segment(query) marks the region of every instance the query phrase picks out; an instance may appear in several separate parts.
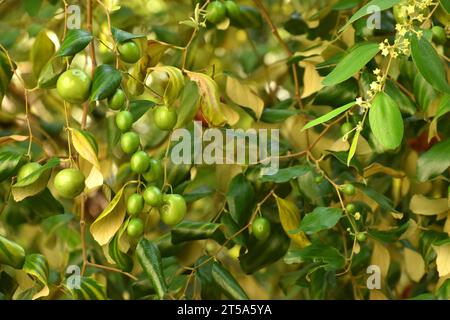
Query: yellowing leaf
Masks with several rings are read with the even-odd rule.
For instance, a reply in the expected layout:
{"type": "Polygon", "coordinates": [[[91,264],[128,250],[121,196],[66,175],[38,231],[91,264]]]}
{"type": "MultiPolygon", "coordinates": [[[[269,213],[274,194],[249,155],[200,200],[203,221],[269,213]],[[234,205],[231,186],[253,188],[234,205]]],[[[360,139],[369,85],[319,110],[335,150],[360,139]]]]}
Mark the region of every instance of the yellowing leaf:
{"type": "Polygon", "coordinates": [[[404,252],[405,264],[406,271],[409,276],[413,281],[418,282],[419,282],[425,273],[425,263],[421,255],[417,252],[409,248],[405,248],[404,252]]]}
{"type": "Polygon", "coordinates": [[[204,116],[207,122],[213,126],[221,126],[225,124],[227,120],[224,114],[220,100],[219,89],[217,84],[212,78],[207,75],[201,73],[191,72],[186,72],[190,80],[196,83],[201,97],[201,109],[204,116]]]}
{"type": "Polygon", "coordinates": [[[165,72],[169,79],[166,86],[164,94],[164,102],[169,105],[173,103],[178,97],[181,92],[184,85],[184,78],[183,74],[180,69],[172,66],[159,66],[154,68],[151,70],[158,72],[165,72]]]}
{"type": "Polygon", "coordinates": [[[9,143],[14,142],[20,142],[24,141],[28,139],[28,136],[16,135],[12,135],[8,136],[0,137],[0,145],[9,143]]]}
{"type": "Polygon", "coordinates": [[[390,255],[388,249],[383,245],[378,242],[374,241],[374,245],[371,260],[371,264],[374,265],[378,266],[380,269],[381,275],[384,279],[387,275],[390,264],[390,255]]]}
{"type": "Polygon", "coordinates": [[[301,231],[297,233],[292,234],[288,232],[298,228],[300,224],[300,212],[298,208],[291,201],[280,198],[275,195],[276,200],[281,224],[284,230],[289,237],[301,248],[308,246],[310,242],[306,235],[301,231]]]}
{"type": "Polygon", "coordinates": [[[449,275],[450,273],[450,243],[439,246],[432,246],[435,251],[437,255],[436,261],[438,273],[439,273],[439,277],[443,277],[449,275]]]}
{"type": "Polygon", "coordinates": [[[108,205],[92,224],[90,228],[90,231],[93,237],[100,245],[104,245],[108,243],[119,229],[122,224],[125,217],[126,210],[126,206],[123,197],[123,192],[126,185],[120,189],[108,205]]]}
{"type": "Polygon", "coordinates": [[[416,214],[425,215],[436,215],[444,212],[449,209],[447,201],[448,202],[446,198],[435,199],[431,199],[424,196],[420,194],[416,194],[411,198],[410,205],[410,210],[416,214]]]}
{"type": "Polygon", "coordinates": [[[304,81],[303,79],[304,87],[303,92],[301,98],[305,98],[317,92],[323,87],[322,84],[323,77],[320,76],[316,69],[315,65],[311,63],[307,62],[305,62],[304,81]]]}
{"type": "Polygon", "coordinates": [[[235,103],[241,106],[246,107],[252,109],[255,113],[258,120],[261,116],[262,112],[264,108],[264,101],[258,96],[254,92],[248,85],[242,83],[238,80],[234,78],[228,76],[226,83],[226,92],[228,97],[235,103]]]}
{"type": "Polygon", "coordinates": [[[102,185],[103,183],[103,178],[102,174],[100,170],[100,165],[97,156],[96,152],[93,146],[86,136],[81,131],[76,129],[72,129],[72,142],[75,149],[79,154],[81,158],[87,161],[90,165],[85,163],[81,163],[81,169],[86,178],[85,182],[87,191],[89,191],[102,185]]]}

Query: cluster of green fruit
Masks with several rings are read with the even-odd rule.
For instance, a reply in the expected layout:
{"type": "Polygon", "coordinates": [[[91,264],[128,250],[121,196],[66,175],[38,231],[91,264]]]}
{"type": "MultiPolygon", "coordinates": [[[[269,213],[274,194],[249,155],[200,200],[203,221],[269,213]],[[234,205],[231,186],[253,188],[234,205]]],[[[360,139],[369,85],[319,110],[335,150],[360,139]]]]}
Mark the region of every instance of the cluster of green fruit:
{"type": "Polygon", "coordinates": [[[206,10],[206,20],[213,24],[218,24],[224,21],[227,17],[230,19],[230,23],[235,26],[241,28],[259,28],[262,23],[261,17],[259,11],[252,7],[246,6],[240,6],[231,0],[227,0],[225,1],[214,1],[209,3],[206,10]]]}

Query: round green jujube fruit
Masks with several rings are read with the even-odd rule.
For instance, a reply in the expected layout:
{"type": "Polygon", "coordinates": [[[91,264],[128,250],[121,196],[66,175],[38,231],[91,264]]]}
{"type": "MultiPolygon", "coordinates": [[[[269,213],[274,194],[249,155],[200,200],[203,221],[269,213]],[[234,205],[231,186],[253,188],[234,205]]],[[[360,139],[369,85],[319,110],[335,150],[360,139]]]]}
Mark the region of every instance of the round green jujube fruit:
{"type": "Polygon", "coordinates": [[[447,39],[445,29],[440,26],[434,26],[432,29],[432,38],[435,43],[442,45],[446,43],[447,39]]]}
{"type": "Polygon", "coordinates": [[[366,234],[364,233],[358,233],[356,236],[358,242],[364,242],[366,239],[366,234]]]}
{"type": "Polygon", "coordinates": [[[173,226],[181,222],[184,218],[186,214],[187,210],[187,206],[185,200],[181,195],[175,194],[167,194],[163,196],[162,205],[159,210],[160,212],[161,219],[166,225],[173,226]]]}
{"type": "Polygon", "coordinates": [[[214,24],[215,24],[219,23],[225,19],[226,15],[226,8],[224,4],[219,1],[214,1],[210,3],[209,3],[206,10],[207,11],[206,15],[206,19],[210,22],[214,24]]]}
{"type": "Polygon", "coordinates": [[[31,162],[22,166],[19,170],[17,176],[17,181],[20,181],[30,175],[37,170],[41,168],[41,166],[39,163],[35,162],[31,162]]]}
{"type": "Polygon", "coordinates": [[[58,94],[67,102],[76,104],[80,104],[87,100],[90,91],[91,81],[87,74],[83,71],[79,69],[69,69],[60,75],[57,81],[57,85],[56,86],[58,94]]]}
{"type": "Polygon", "coordinates": [[[175,127],[177,120],[177,114],[175,110],[171,109],[166,106],[159,106],[155,108],[153,112],[153,116],[155,124],[159,129],[164,130],[171,130],[175,127]]]}
{"type": "Polygon", "coordinates": [[[126,99],[125,93],[120,89],[117,89],[113,96],[111,96],[108,100],[108,105],[110,109],[115,110],[119,110],[124,106],[126,99]]]}
{"type": "Polygon", "coordinates": [[[158,187],[154,186],[148,186],[143,193],[143,196],[145,203],[153,207],[159,207],[162,203],[163,197],[161,191],[158,187]]]}
{"type": "Polygon", "coordinates": [[[117,48],[121,59],[125,62],[130,63],[136,63],[141,57],[141,52],[139,47],[134,41],[130,40],[131,41],[126,41],[122,43],[118,44],[117,48]]]}
{"type": "Polygon", "coordinates": [[[57,173],[54,180],[54,186],[56,190],[61,197],[72,199],[82,193],[85,187],[85,178],[83,174],[80,170],[73,168],[67,168],[69,169],[64,169],[57,173]]]}
{"type": "Polygon", "coordinates": [[[153,182],[159,179],[163,174],[163,167],[161,161],[153,158],[151,158],[149,164],[149,168],[143,175],[144,179],[148,182],[153,182]]]}
{"type": "Polygon", "coordinates": [[[146,152],[142,151],[138,151],[131,156],[130,164],[131,170],[136,173],[141,174],[147,171],[149,167],[150,163],[150,158],[146,152]]]}
{"type": "Polygon", "coordinates": [[[131,215],[137,215],[142,212],[142,211],[144,207],[144,200],[143,196],[137,193],[133,193],[135,194],[130,195],[127,201],[127,212],[131,215]]]}
{"type": "Polygon", "coordinates": [[[346,205],[346,211],[350,214],[354,214],[357,210],[356,206],[352,203],[350,203],[346,205]]]}
{"type": "Polygon", "coordinates": [[[346,195],[351,196],[355,194],[356,190],[353,184],[346,184],[342,186],[342,192],[346,195]]]}
{"type": "Polygon", "coordinates": [[[235,3],[237,2],[230,0],[228,0],[224,2],[224,5],[226,9],[226,12],[229,18],[232,19],[239,20],[240,18],[241,11],[239,5],[235,3]]]}
{"type": "Polygon", "coordinates": [[[136,238],[142,235],[144,231],[144,222],[139,218],[132,218],[129,222],[127,226],[127,233],[130,237],[135,238],[136,238]]]}
{"type": "Polygon", "coordinates": [[[140,139],[138,135],[134,132],[130,131],[125,133],[121,136],[120,144],[122,149],[124,153],[130,154],[134,153],[138,150],[140,143],[140,139]]]}
{"type": "Polygon", "coordinates": [[[265,240],[269,237],[271,229],[270,223],[268,219],[263,217],[259,217],[254,220],[252,224],[252,232],[255,238],[261,241],[265,240]]]}
{"type": "Polygon", "coordinates": [[[129,131],[132,127],[134,121],[132,113],[129,111],[121,111],[116,115],[115,120],[117,126],[121,132],[125,132],[129,131]]]}

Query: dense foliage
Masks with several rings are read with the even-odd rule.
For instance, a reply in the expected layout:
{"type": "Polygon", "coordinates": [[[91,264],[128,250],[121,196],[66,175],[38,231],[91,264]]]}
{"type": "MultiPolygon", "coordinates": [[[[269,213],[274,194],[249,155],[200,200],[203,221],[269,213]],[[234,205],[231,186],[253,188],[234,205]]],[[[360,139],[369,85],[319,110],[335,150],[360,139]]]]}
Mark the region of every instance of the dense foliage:
{"type": "Polygon", "coordinates": [[[450,125],[449,47],[450,5],[449,0],[213,0],[86,0],[7,0],[0,3],[0,299],[407,299],[450,299],[450,125]],[[264,171],[264,159],[245,163],[175,164],[169,156],[177,142],[170,139],[179,127],[192,134],[200,122],[204,129],[279,129],[279,140],[272,133],[268,139],[279,144],[279,170],[273,175],[264,171]]]}

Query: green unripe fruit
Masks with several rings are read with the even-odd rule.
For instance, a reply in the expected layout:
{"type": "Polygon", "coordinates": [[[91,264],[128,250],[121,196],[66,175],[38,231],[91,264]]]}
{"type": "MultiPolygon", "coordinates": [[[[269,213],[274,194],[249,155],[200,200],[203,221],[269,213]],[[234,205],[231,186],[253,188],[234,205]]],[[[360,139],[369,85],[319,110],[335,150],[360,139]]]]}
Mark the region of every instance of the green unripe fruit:
{"type": "Polygon", "coordinates": [[[147,171],[149,167],[150,163],[150,158],[145,151],[138,151],[131,156],[130,164],[131,170],[136,173],[141,174],[147,171]]]}
{"type": "Polygon", "coordinates": [[[346,184],[342,186],[342,192],[346,195],[350,196],[354,195],[356,191],[355,187],[351,184],[346,184]]]}
{"type": "Polygon", "coordinates": [[[353,214],[355,213],[357,209],[355,205],[352,203],[350,203],[346,205],[346,210],[349,214],[353,214]]]}
{"type": "Polygon", "coordinates": [[[35,162],[31,162],[22,166],[19,171],[17,175],[17,181],[20,181],[30,175],[37,170],[41,168],[41,166],[39,163],[35,162]]]}
{"type": "Polygon", "coordinates": [[[446,33],[444,29],[440,26],[434,26],[432,29],[432,38],[435,43],[442,45],[446,43],[447,39],[446,33]]]}
{"type": "Polygon", "coordinates": [[[134,218],[130,220],[127,227],[127,234],[132,238],[136,238],[142,235],[144,231],[144,224],[141,218],[134,218]]]}
{"type": "Polygon", "coordinates": [[[365,233],[358,233],[356,237],[358,242],[363,242],[366,240],[366,236],[365,233]]]}
{"type": "Polygon", "coordinates": [[[144,179],[148,182],[153,182],[159,179],[163,174],[163,167],[161,161],[151,158],[149,163],[149,169],[143,175],[144,179]]]}
{"type": "Polygon", "coordinates": [[[353,129],[353,125],[349,122],[345,122],[345,123],[341,125],[340,130],[341,136],[344,136],[345,135],[353,129]]]}
{"type": "Polygon", "coordinates": [[[185,216],[187,211],[187,207],[186,203],[184,199],[181,195],[175,194],[168,194],[163,196],[163,202],[162,207],[159,209],[160,213],[161,219],[166,225],[173,226],[179,223],[183,220],[185,216]]]}
{"type": "Polygon", "coordinates": [[[142,211],[144,207],[144,199],[142,195],[136,193],[131,195],[130,195],[127,201],[127,212],[131,215],[137,215],[142,212],[142,211]]]}
{"type": "Polygon", "coordinates": [[[316,184],[320,184],[323,180],[323,176],[319,175],[318,175],[314,177],[314,180],[316,184]]]}
{"type": "Polygon", "coordinates": [[[117,126],[121,132],[125,132],[129,131],[132,127],[134,121],[133,116],[130,111],[121,111],[116,115],[115,120],[117,126]]]}
{"type": "Polygon", "coordinates": [[[262,241],[266,240],[269,236],[270,234],[271,228],[269,220],[263,217],[259,217],[254,220],[252,224],[252,232],[255,238],[261,241],[262,241]]]}
{"type": "Polygon", "coordinates": [[[56,190],[61,197],[72,199],[82,193],[85,187],[85,178],[83,174],[80,170],[73,168],[69,168],[59,171],[55,177],[54,182],[54,186],[56,190]]]}
{"type": "Polygon", "coordinates": [[[210,3],[209,3],[206,10],[207,10],[206,17],[207,21],[211,22],[211,23],[215,24],[219,23],[225,19],[226,13],[226,7],[219,1],[214,1],[210,3]]]}
{"type": "Polygon", "coordinates": [[[108,100],[108,105],[110,109],[115,110],[119,110],[123,107],[125,103],[126,97],[124,93],[121,89],[117,89],[113,96],[111,96],[108,100]]]}
{"type": "Polygon", "coordinates": [[[226,9],[226,12],[229,18],[231,19],[238,20],[240,17],[240,13],[241,13],[239,5],[235,2],[230,0],[228,0],[224,2],[224,5],[226,9]]]}
{"type": "Polygon", "coordinates": [[[163,197],[161,191],[158,187],[154,186],[148,186],[143,193],[143,196],[145,203],[153,207],[159,207],[162,203],[163,197]]]}
{"type": "Polygon", "coordinates": [[[176,124],[177,120],[177,114],[175,110],[174,109],[170,109],[166,106],[159,106],[155,108],[153,112],[153,116],[155,124],[159,129],[164,130],[172,130],[176,124]]]}
{"type": "Polygon", "coordinates": [[[90,91],[91,81],[89,77],[82,70],[76,69],[69,69],[60,75],[57,81],[57,91],[60,96],[69,103],[80,104],[87,100],[90,91]]]}
{"type": "Polygon", "coordinates": [[[141,57],[141,52],[139,46],[133,41],[131,40],[118,44],[117,49],[118,49],[121,60],[128,63],[136,63],[141,57]]]}
{"type": "Polygon", "coordinates": [[[121,141],[120,142],[122,150],[126,153],[129,154],[136,152],[138,149],[140,144],[140,140],[138,135],[134,132],[125,132],[121,137],[121,141]]]}

